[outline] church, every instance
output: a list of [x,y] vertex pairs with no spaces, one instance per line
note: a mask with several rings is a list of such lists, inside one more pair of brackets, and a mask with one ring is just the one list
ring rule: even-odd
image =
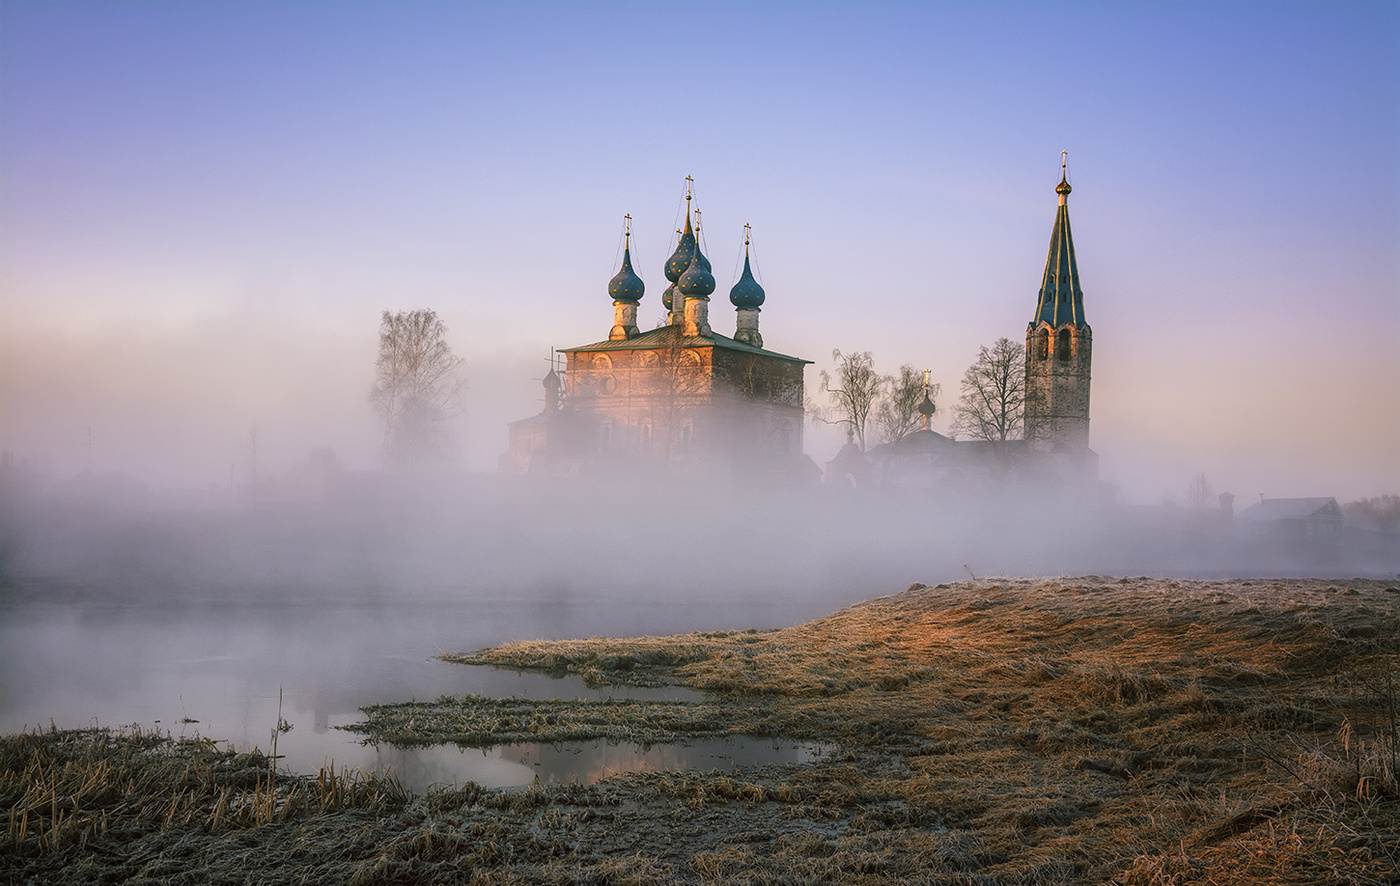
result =
[[713,329],[708,310],[717,284],[701,244],[700,212],[687,188],[685,222],[674,251],[663,267],[668,286],[661,296],[667,313],[662,326],[644,331],[636,323],[645,285],[633,268],[630,253],[630,216],[626,221],[622,267],[606,287],[613,306],[613,324],[606,339],[560,350],[566,361],[562,373],[552,369],[545,378],[544,412],[509,425],[509,449],[501,458],[501,469],[513,473],[610,476],[631,469],[687,472],[690,476],[775,476],[791,479],[819,472],[803,452],[803,369],[810,361],[765,349],[758,320],[767,295],[753,274],[749,256],[750,236],[746,225],[744,269],[728,295],[735,312],[732,338]]
[[862,452],[850,442],[826,465],[826,482],[851,486],[952,490],[1011,480],[1076,489],[1100,497],[1107,493],[1097,483],[1097,455],[1089,447],[1092,332],[1086,320],[1068,209],[1069,185],[1066,165],[1062,160],[1062,177],[1056,188],[1058,207],[1034,313],[1025,331],[1024,371],[1020,396],[1024,397],[1020,439],[996,440],[955,440],[931,430],[929,420],[935,407],[927,398],[920,410],[924,416],[922,429]]
[[[747,225],[743,272],[728,294],[735,311],[732,338],[713,330],[708,309],[717,284],[700,244],[700,215],[687,188],[684,229],[663,269],[668,285],[661,297],[667,312],[662,326],[642,332],[636,321],[645,286],[630,262],[630,216],[626,219],[621,268],[607,285],[614,320],[606,340],[562,349],[566,365],[546,375],[544,411],[509,425],[509,449],[499,460],[503,471],[522,474],[615,476],[629,468],[682,469],[691,476],[776,476],[791,480],[814,478],[822,473],[803,453],[804,401],[803,370],[811,361],[765,349],[758,318],[767,296],[751,270]],[[1089,398],[1092,337],[1085,313],[1068,212],[1071,188],[1063,161],[1057,211],[1034,313],[1026,329],[1019,440],[955,440],[930,429],[935,404],[925,397],[922,429],[863,452],[851,441],[826,464],[825,480],[833,485],[920,489],[956,489],[1012,479],[1092,490],[1097,481],[1097,456],[1089,447]]]

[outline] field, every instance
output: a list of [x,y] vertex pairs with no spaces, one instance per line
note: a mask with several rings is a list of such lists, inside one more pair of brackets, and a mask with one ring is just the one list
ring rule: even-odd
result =
[[1400,684],[1400,587],[1367,580],[1177,581],[1090,576],[1056,581],[985,580],[910,589],[787,629],[514,644],[445,658],[467,664],[579,674],[598,684],[677,684],[709,692],[704,702],[551,702],[465,697],[371,707],[362,731],[379,742],[469,745],[596,738],[656,743],[727,734],[810,739],[831,744],[833,751],[815,764],[716,773],[635,773],[591,785],[552,785],[511,793],[468,787],[413,798],[382,779],[326,771],[317,780],[271,773],[267,758],[137,733],[51,731],[0,739],[0,786],[6,830],[0,869],[12,882],[84,882],[637,883],[1237,884],[1400,883]]

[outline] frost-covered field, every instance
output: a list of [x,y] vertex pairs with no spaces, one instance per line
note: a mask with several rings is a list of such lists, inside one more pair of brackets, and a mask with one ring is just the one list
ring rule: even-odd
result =
[[1400,815],[1396,733],[1400,587],[1368,580],[1175,581],[1091,576],[1055,581],[985,580],[909,589],[792,628],[623,639],[528,642],[447,657],[467,663],[580,674],[594,683],[679,684],[710,693],[703,702],[516,702],[470,697],[372,707],[366,729],[377,740],[411,744],[454,742],[471,746],[590,737],[661,743],[726,734],[809,739],[835,748],[817,763],[716,773],[633,773],[589,785],[557,785],[510,793],[467,787],[411,798],[378,781],[279,779],[269,792],[265,760],[146,737],[62,732],[3,740],[7,833],[2,868],[13,880],[195,882],[295,881],[543,883],[1395,883]]

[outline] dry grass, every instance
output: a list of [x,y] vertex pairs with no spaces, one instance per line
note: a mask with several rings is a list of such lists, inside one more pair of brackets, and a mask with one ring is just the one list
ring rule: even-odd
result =
[[6,738],[0,748],[10,838],[0,864],[13,881],[284,881],[493,883],[1012,884],[1116,883],[1131,886],[1400,882],[1400,785],[1397,781],[1397,638],[1400,634],[1400,590],[1367,581],[1175,582],[1090,577],[1060,582],[980,581],[906,591],[785,630],[513,645],[454,659],[585,675],[596,682],[671,682],[713,692],[706,702],[545,702],[467,698],[372,709],[368,732],[380,740],[477,744],[589,737],[652,741],[731,733],[813,738],[840,748],[818,764],[716,773],[635,773],[592,786],[564,785],[510,794],[471,786],[409,800],[382,785],[329,803],[327,785],[280,776],[269,783],[266,761],[140,735],[54,733]]

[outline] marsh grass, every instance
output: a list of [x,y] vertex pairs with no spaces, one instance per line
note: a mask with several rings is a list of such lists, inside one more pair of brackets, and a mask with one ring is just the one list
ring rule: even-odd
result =
[[137,732],[46,732],[0,739],[7,826],[1,870],[17,881],[465,883],[1032,884],[1110,883],[1133,886],[1400,882],[1400,786],[1396,779],[1396,691],[1400,590],[1367,581],[1177,582],[1089,577],[1052,582],[982,580],[908,590],[787,629],[510,645],[449,659],[585,676],[594,682],[676,684],[711,693],[701,702],[555,702],[465,697],[368,709],[367,737],[404,744],[455,742],[470,745],[591,738],[648,743],[730,733],[826,741],[837,749],[808,766],[746,768],[725,773],[640,772],[589,785],[562,784],[504,793],[469,784],[415,798],[366,776],[272,777],[267,759]]
[[[854,813],[841,817],[848,836],[879,821],[882,833],[916,835],[933,821],[976,836],[977,857],[954,862],[946,846],[919,871],[950,876],[962,868],[972,882],[1206,883],[1211,882],[1395,882],[1400,789],[1397,779],[1397,690],[1400,590],[1378,582],[1265,581],[1195,582],[1089,577],[1051,582],[985,580],[911,589],[783,630],[697,633],[675,637],[519,643],[445,659],[582,676],[594,684],[675,684],[711,693],[707,703],[671,703],[676,738],[721,733],[837,741],[850,762],[845,780],[827,799]],[[656,742],[658,721],[616,704],[611,712]],[[882,800],[854,789],[894,760],[903,770],[884,779]],[[735,869],[735,862],[706,854],[691,870],[699,879]],[[533,716],[575,722],[576,704],[539,706]],[[483,704],[479,699],[442,699],[438,709],[461,716]],[[786,783],[765,794],[767,804],[806,794]],[[592,702],[586,720],[602,720],[603,703]],[[1237,855],[1253,860],[1240,873],[1231,866]],[[555,740],[546,728],[534,740]]]

